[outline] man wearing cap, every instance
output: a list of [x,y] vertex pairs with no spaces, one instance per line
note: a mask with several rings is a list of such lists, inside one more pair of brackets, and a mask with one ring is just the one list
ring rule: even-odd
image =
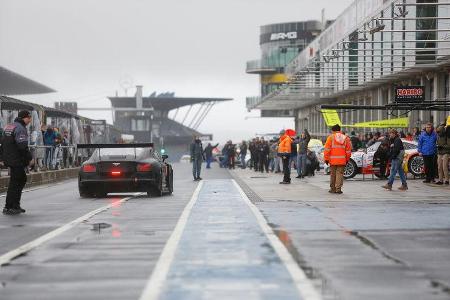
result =
[[289,184],[291,183],[290,172],[290,165],[289,165],[292,147],[292,138],[288,135],[286,134],[285,130],[281,130],[283,131],[280,131],[280,136],[278,148],[278,156],[282,158],[283,170],[284,175],[283,180],[280,184]]
[[28,134],[26,126],[31,122],[31,112],[23,110],[19,112],[18,116],[15,120],[13,124],[9,124],[5,128],[0,150],[1,158],[4,163],[10,170],[10,178],[9,185],[6,197],[6,202],[3,210],[3,214],[14,215],[26,212],[20,206],[21,195],[27,179],[25,169],[30,163],[32,159],[31,153],[28,147]]
[[341,130],[340,125],[334,125],[332,128],[332,133],[327,139],[326,143],[324,147],[324,157],[325,163],[329,164],[331,173],[330,180],[330,193],[342,194],[342,189],[344,177],[343,176],[346,164],[350,160],[352,148],[352,145],[349,137],[342,133]]

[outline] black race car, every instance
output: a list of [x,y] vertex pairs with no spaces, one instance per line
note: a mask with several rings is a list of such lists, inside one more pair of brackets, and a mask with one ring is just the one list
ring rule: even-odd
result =
[[154,151],[152,143],[142,143],[138,144],[82,144],[77,146],[77,153],[82,149],[86,149],[81,151],[92,153],[87,161],[82,164],[79,173],[79,180],[78,182],[80,197],[105,197],[107,193],[128,192],[146,192],[150,196],[155,197],[173,193],[173,169],[171,165],[166,162],[167,155],[160,156],[158,152]]

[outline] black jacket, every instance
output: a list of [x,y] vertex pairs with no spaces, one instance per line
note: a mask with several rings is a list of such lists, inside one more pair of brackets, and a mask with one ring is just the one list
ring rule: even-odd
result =
[[13,124],[10,124],[5,127],[3,135],[1,142],[0,153],[1,159],[7,167],[25,167],[29,164],[32,159],[32,156],[28,146],[28,134],[24,121],[18,118],[17,117]]
[[212,146],[214,145],[209,145],[204,149],[204,153],[207,158],[208,158],[212,157],[212,152],[214,148],[218,147],[219,144],[215,144],[217,145]]
[[391,144],[390,145],[389,157],[392,161],[392,159],[396,159],[402,150],[404,150],[403,142],[401,140],[397,135],[393,140],[390,140]]

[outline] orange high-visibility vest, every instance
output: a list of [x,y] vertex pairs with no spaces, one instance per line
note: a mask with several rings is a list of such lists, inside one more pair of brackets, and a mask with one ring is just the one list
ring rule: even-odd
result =
[[291,150],[292,138],[287,135],[281,136],[278,148],[278,153],[281,154],[290,154],[292,149]]
[[327,139],[324,149],[324,160],[329,161],[330,165],[335,166],[345,166],[350,159],[352,146],[349,137],[345,135],[340,132],[333,132]]

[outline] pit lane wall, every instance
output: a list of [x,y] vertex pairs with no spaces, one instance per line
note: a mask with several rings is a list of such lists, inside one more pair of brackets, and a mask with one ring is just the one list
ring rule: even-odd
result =
[[[67,168],[69,169],[53,170],[49,171],[39,172],[27,174],[27,183],[25,188],[35,187],[41,185],[54,183],[65,180],[77,178],[78,174],[79,168]],[[9,181],[9,176],[0,177],[0,192],[6,192],[8,187]]]

